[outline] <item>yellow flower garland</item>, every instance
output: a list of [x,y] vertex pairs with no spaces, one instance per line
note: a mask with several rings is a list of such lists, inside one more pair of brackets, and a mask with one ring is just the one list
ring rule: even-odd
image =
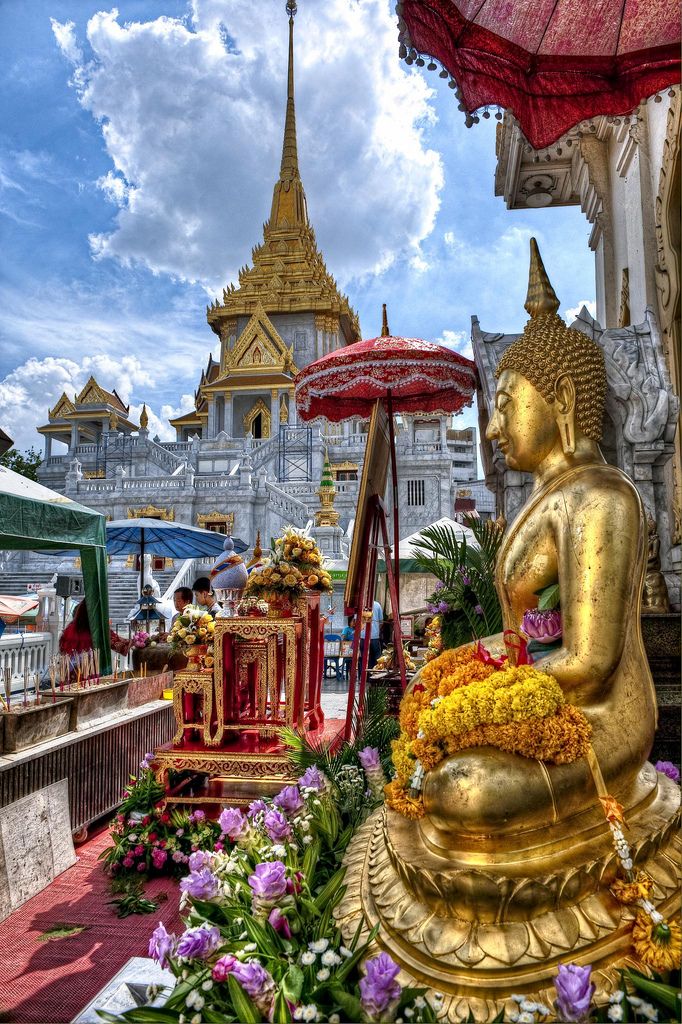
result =
[[404,696],[400,711],[401,736],[392,745],[396,778],[385,790],[388,805],[408,818],[417,818],[423,815],[422,797],[409,789],[418,762],[425,772],[432,770],[447,756],[463,749],[488,745],[526,757],[558,764],[572,763],[585,754],[591,738],[591,726],[580,709],[567,703],[560,686],[554,677],[530,665],[504,668],[500,670],[476,657],[472,645],[445,652],[425,666],[418,678],[418,685]]

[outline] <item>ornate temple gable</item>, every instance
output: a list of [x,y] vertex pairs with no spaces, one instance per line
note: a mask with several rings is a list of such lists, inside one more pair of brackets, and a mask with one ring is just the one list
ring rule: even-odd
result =
[[84,405],[107,406],[122,412],[127,416],[130,406],[126,406],[115,391],[111,392],[106,391],[101,387],[93,376],[91,376],[78,396],[76,396],[75,403],[76,407]]
[[293,366],[292,354],[267,315],[262,305],[258,303],[255,311],[238,339],[232,352],[223,347],[221,371],[221,376],[240,370],[247,370],[252,372],[260,367],[267,368],[269,372],[273,370],[296,372],[288,368]]
[[263,242],[252,249],[253,266],[240,269],[238,287],[231,283],[223,291],[222,302],[218,299],[207,308],[207,320],[213,331],[223,339],[228,338],[230,324],[237,316],[251,316],[260,304],[271,314],[311,312],[330,315],[341,322],[343,342],[350,343],[360,338],[358,317],[328,271],[317,247],[314,232],[309,222],[305,194],[299,171],[297,150],[294,94],[293,21],[290,17],[287,102],[282,155],[279,178],[274,187],[270,218],[263,227]]
[[65,392],[63,392],[60,398],[53,408],[49,411],[48,416],[50,421],[61,418],[63,418],[75,410],[74,404],[69,399]]

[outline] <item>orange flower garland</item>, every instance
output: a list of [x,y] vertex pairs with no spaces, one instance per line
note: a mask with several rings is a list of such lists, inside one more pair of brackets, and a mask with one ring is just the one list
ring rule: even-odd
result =
[[[474,646],[466,646],[444,652],[425,666],[416,683],[402,700],[399,719],[402,734],[392,745],[396,779],[385,790],[388,805],[408,818],[422,817],[423,807],[420,793],[424,773],[432,770],[448,755],[473,747],[491,745],[511,753],[557,764],[571,763],[585,755],[590,742],[591,726],[580,709],[566,703],[554,679],[529,665],[499,668]],[[462,729],[461,724],[468,715],[460,716],[460,727],[451,729],[448,724],[458,717],[453,705],[454,716],[445,710],[454,700],[461,704],[460,696],[452,697],[460,689],[475,683],[472,694],[481,692],[479,715],[490,705],[490,712],[498,721],[477,720],[473,713],[472,728]],[[537,712],[533,707],[537,690]]]

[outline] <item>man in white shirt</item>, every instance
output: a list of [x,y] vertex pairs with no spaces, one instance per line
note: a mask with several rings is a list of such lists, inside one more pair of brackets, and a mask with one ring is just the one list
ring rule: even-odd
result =
[[216,600],[211,587],[211,583],[209,577],[200,577],[194,583],[192,589],[194,593],[194,603],[198,606],[203,608],[207,611],[215,618],[221,607]]

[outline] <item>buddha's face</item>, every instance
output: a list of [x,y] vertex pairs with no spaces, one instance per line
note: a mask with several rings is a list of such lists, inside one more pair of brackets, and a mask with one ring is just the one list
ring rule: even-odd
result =
[[490,440],[497,440],[498,446],[504,455],[507,466],[517,471],[533,473],[560,441],[559,430],[554,409],[528,380],[515,370],[504,370],[500,376],[496,393],[495,408],[485,435]]

